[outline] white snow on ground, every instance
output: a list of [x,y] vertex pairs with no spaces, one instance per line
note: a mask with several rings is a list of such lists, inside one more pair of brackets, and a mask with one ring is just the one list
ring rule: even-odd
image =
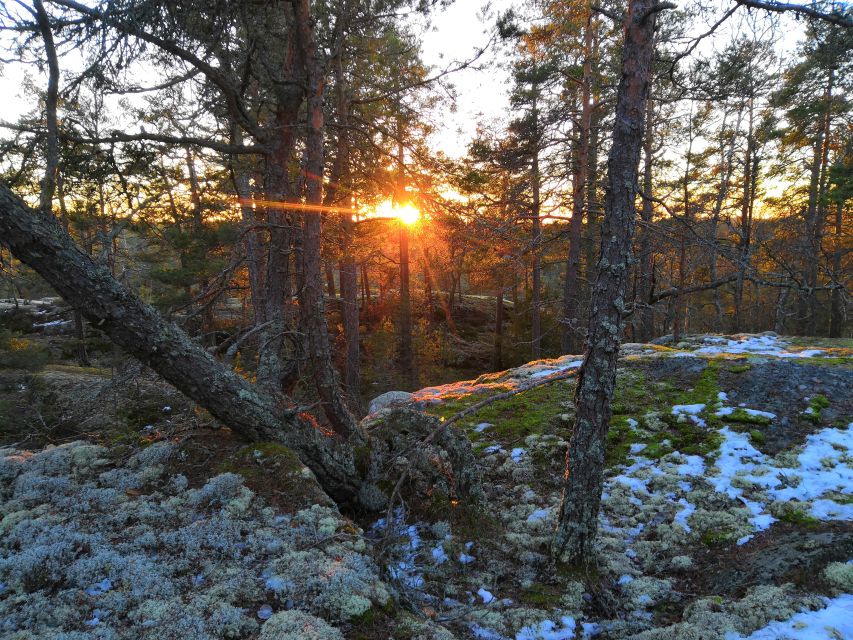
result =
[[685,414],[694,415],[698,415],[704,409],[706,405],[699,403],[701,404],[677,405],[673,406],[672,411],[673,415]]
[[699,426],[705,427],[707,422],[698,415],[704,410],[706,404],[690,404],[688,405],[676,405],[672,407],[672,414],[677,416],[684,415],[688,417],[692,421]]
[[535,379],[549,376],[558,373],[562,373],[569,370],[579,368],[583,361],[581,360],[574,360],[563,365],[534,372],[528,377]]
[[485,604],[491,603],[495,598],[493,594],[489,591],[484,588],[480,588],[477,593]]
[[575,636],[575,630],[576,624],[574,619],[568,616],[560,617],[560,625],[548,619],[536,625],[524,627],[515,635],[516,640],[572,640]]
[[537,509],[527,517],[527,522],[533,522],[537,520],[543,520],[547,517],[549,513],[549,509],[546,509]]
[[829,428],[808,436],[802,451],[797,457],[799,467],[781,466],[751,446],[748,435],[731,431],[727,426],[720,430],[724,438],[716,464],[718,476],[708,478],[716,490],[742,502],[753,512],[752,522],[758,531],[767,528],[775,519],[765,511],[765,504],[745,497],[743,485],[747,483],[766,491],[770,499],[805,502],[815,501],[809,508],[810,515],[819,519],[853,520],[853,505],[843,505],[821,497],[830,492],[853,494],[853,471],[850,454],[853,449],[853,422],[846,429]]
[[527,451],[524,448],[519,447],[513,448],[511,452],[511,456],[514,462],[518,463]]
[[436,564],[441,564],[449,559],[446,553],[442,544],[440,544],[432,549],[431,554]]
[[808,349],[800,351],[789,351],[790,345],[774,336],[768,335],[752,335],[733,339],[729,339],[711,336],[705,337],[703,341],[706,346],[701,347],[695,350],[695,354],[704,354],[709,355],[725,353],[738,354],[748,354],[771,355],[784,358],[795,358],[814,357],[824,354],[824,349]]
[[674,517],[674,521],[680,524],[688,533],[692,531],[692,528],[688,525],[687,520],[696,510],[696,506],[683,498],[679,498],[678,503],[683,507]]
[[688,455],[683,457],[686,462],[679,466],[678,469],[679,474],[687,476],[702,476],[705,471],[705,466],[704,459],[698,455]]
[[827,607],[816,611],[800,612],[785,622],[775,621],[763,628],[756,631],[746,638],[740,635],[730,632],[726,634],[725,640],[838,640],[848,638],[853,638],[853,594],[843,594],[835,598],[826,600]]
[[[422,587],[424,583],[424,579],[417,566],[418,555],[421,542],[417,525],[406,525],[404,521],[405,516],[403,510],[398,507],[393,513],[392,534],[402,541],[397,546],[402,556],[387,566],[389,575],[409,587],[415,589]],[[381,517],[370,527],[375,536],[387,528],[386,519]],[[434,559],[436,550],[432,549]],[[440,562],[437,557],[436,561]]]

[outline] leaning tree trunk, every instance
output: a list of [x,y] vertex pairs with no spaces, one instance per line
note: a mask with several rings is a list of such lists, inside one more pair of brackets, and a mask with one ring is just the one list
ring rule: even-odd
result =
[[353,457],[351,445],[329,437],[319,430],[311,420],[294,409],[258,393],[255,387],[242,377],[230,371],[174,324],[166,321],[151,307],[123,287],[108,271],[79,249],[54,219],[30,209],[4,185],[0,184],[0,236],[18,259],[32,267],[73,307],[81,309],[85,317],[120,347],[143,362],[241,436],[250,440],[280,442],[295,450],[302,461],[313,470],[324,489],[338,502],[355,503],[363,479]]
[[[225,367],[172,322],[167,321],[118,282],[107,269],[82,252],[54,218],[30,208],[0,182],[0,239],[19,260],[33,268],[72,306],[82,309],[86,318],[126,352],[131,353],[247,441],[274,441],[291,448],[315,475],[323,488],[338,504],[374,511],[386,507],[388,497],[376,484],[394,484],[394,476],[403,464],[419,488],[411,497],[479,497],[479,481],[470,444],[462,433],[435,418],[406,409],[387,410],[372,421],[370,435],[358,428],[346,440],[321,429],[309,415],[301,413],[284,394],[261,394],[258,387]],[[450,465],[437,467],[434,460],[446,460]]]
[[617,94],[616,115],[608,167],[608,180],[597,277],[591,302],[587,351],[580,371],[575,399],[576,417],[567,455],[563,495],[552,550],[559,561],[577,564],[590,556],[595,538],[602,491],[606,433],[612,413],[611,405],[615,384],[617,360],[625,308],[625,292],[631,255],[639,161],[653,49],[655,15],[664,5],[656,5],[655,0],[631,0],[625,20],[625,41],[622,58],[622,75]]

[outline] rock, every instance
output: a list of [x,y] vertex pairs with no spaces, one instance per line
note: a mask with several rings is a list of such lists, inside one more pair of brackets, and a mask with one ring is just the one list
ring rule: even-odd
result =
[[405,391],[388,391],[374,398],[369,404],[368,414],[372,414],[385,408],[402,405],[411,401],[413,394]]
[[[407,490],[412,492],[410,499],[441,498],[452,500],[465,496],[476,500],[482,496],[479,468],[472,451],[470,440],[456,427],[443,425],[439,418],[405,407],[383,409],[367,417],[362,424],[374,443],[374,455],[378,455],[382,460],[394,461],[388,477],[396,479],[406,468],[408,475]],[[379,483],[388,479],[376,478]]]

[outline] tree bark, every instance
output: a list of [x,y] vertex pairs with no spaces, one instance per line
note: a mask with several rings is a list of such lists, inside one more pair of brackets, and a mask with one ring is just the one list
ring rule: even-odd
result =
[[[333,367],[325,311],[322,283],[321,258],[321,212],[315,208],[305,211],[303,218],[302,273],[304,283],[300,289],[300,308],[302,324],[306,331],[315,385],[326,416],[336,433],[347,438],[358,434],[359,428],[340,394],[337,373]],[[297,30],[306,73],[307,85],[308,130],[305,146],[306,202],[312,205],[323,205],[322,191],[324,127],[323,101],[324,91],[324,80],[315,37],[310,21],[308,0],[297,0],[294,5]]]
[[[713,244],[712,250],[709,254],[709,279],[713,281],[717,280],[718,254],[717,230],[724,202],[728,194],[729,186],[733,168],[733,162],[736,140],[740,130],[742,115],[742,108],[738,108],[736,124],[726,150],[725,135],[726,114],[725,112],[721,129],[720,148],[721,159],[720,174],[720,181],[710,222],[710,238]],[[716,287],[713,292],[714,315],[712,326],[713,332],[720,332],[722,325],[722,305],[720,289]]]
[[97,264],[77,247],[55,220],[30,209],[4,185],[0,183],[0,235],[16,257],[33,268],[71,305],[82,310],[84,316],[121,348],[139,359],[245,439],[256,441],[276,441],[291,447],[314,473],[328,494],[340,503],[355,504],[364,477],[355,464],[352,448],[358,440],[341,441],[326,434],[307,416],[296,411],[291,403],[277,401],[261,393],[244,378],[228,370],[177,326],[163,319],[155,310],[123,287],[104,267]]
[[532,270],[531,320],[531,353],[534,360],[541,358],[541,247],[541,225],[540,212],[541,208],[539,155],[540,149],[538,107],[538,87],[535,79],[532,85],[532,112],[535,130],[534,135],[534,145],[531,163],[532,209],[531,213],[533,222],[531,239],[533,263]]
[[578,345],[576,337],[579,301],[579,273],[582,233],[582,223],[584,214],[590,151],[590,131],[593,107],[591,100],[591,82],[593,30],[592,25],[592,11],[589,12],[585,29],[583,74],[581,86],[581,115],[577,126],[578,146],[574,159],[572,186],[572,215],[569,227],[569,250],[566,264],[564,288],[561,345],[563,354],[578,352]]
[[[842,258],[845,253],[844,246],[844,233],[843,202],[839,201],[836,205],[836,209],[834,225],[835,239],[835,245],[832,257],[832,279],[834,284],[840,285],[842,277]],[[831,292],[829,337],[837,338],[841,337],[845,319],[842,288],[837,287]]]
[[625,40],[622,57],[622,73],[617,94],[616,115],[611,149],[608,161],[608,178],[601,238],[601,252],[591,304],[587,350],[579,374],[575,399],[576,417],[566,459],[563,492],[552,550],[558,560],[577,564],[591,555],[596,534],[603,481],[606,435],[612,413],[611,405],[615,384],[617,360],[625,308],[624,298],[628,275],[634,226],[638,168],[643,137],[644,118],[654,44],[655,0],[630,0],[625,20]]
[[492,367],[493,371],[499,371],[503,369],[503,360],[502,356],[503,344],[503,329],[504,303],[503,299],[504,291],[503,286],[499,285],[497,288],[495,298],[495,332],[494,345],[492,359]]
[[644,157],[643,184],[643,198],[639,215],[644,223],[640,233],[639,252],[640,271],[639,278],[639,342],[649,342],[654,336],[654,306],[651,302],[654,288],[654,256],[652,246],[652,226],[654,215],[654,209],[652,200],[653,194],[654,129],[652,125],[654,101],[649,97],[646,104],[646,128],[643,147]]
[[734,315],[734,324],[733,329],[735,333],[742,331],[742,310],[745,276],[749,260],[751,237],[751,213],[755,178],[753,174],[753,157],[755,150],[754,115],[753,101],[751,97],[747,105],[748,112],[747,145],[745,152],[744,163],[743,190],[741,204],[741,230],[738,251],[739,255],[738,270],[738,277],[735,284]]
[[818,264],[821,249],[825,209],[825,205],[822,201],[825,190],[826,170],[829,147],[829,135],[831,120],[832,93],[835,78],[834,71],[830,70],[824,97],[824,111],[821,125],[815,145],[811,172],[808,205],[806,216],[806,246],[804,271],[806,290],[800,304],[800,334],[814,335],[817,322],[817,298],[816,291],[818,276]]

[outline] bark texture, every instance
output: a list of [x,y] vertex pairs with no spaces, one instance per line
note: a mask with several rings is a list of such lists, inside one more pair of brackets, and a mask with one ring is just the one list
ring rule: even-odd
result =
[[617,95],[616,116],[609,159],[605,211],[601,234],[601,250],[591,304],[587,350],[580,372],[576,394],[576,419],[566,458],[563,493],[552,550],[556,558],[563,562],[578,563],[590,557],[595,539],[602,489],[606,434],[612,413],[611,406],[616,375],[616,367],[625,307],[625,292],[631,256],[639,159],[643,138],[644,119],[651,65],[656,7],[654,0],[631,0],[625,19],[625,41],[622,58],[622,73]]
[[358,470],[351,447],[321,431],[311,418],[260,393],[244,378],[230,371],[174,324],[166,321],[152,308],[126,289],[105,269],[80,250],[55,219],[31,210],[4,185],[0,184],[0,235],[16,257],[33,268],[71,305],[82,310],[83,315],[120,347],[146,364],[244,438],[255,441],[276,441],[291,447],[315,474],[326,491],[339,503],[356,503],[365,474]]
[[[397,457],[418,447],[416,439],[429,430],[437,431],[428,456],[416,466],[425,491],[414,498],[436,495],[479,496],[477,475],[468,440],[457,430],[427,415],[409,418],[414,412],[407,409],[384,414],[388,424],[374,416],[370,424],[377,436],[359,428],[347,441],[321,429],[309,415],[298,412],[281,394],[269,395],[225,367],[180,328],[162,318],[157,311],[122,286],[107,270],[78,248],[56,219],[31,209],[0,182],[0,237],[18,259],[35,269],[70,305],[83,310],[83,315],[116,344],[146,364],[246,440],[278,442],[294,450],[302,462],[312,470],[323,488],[339,504],[375,511],[387,505],[387,497],[376,485],[406,461]],[[420,430],[406,428],[411,421],[423,426]],[[390,448],[389,437],[396,443]],[[443,461],[438,467],[433,460]]]

